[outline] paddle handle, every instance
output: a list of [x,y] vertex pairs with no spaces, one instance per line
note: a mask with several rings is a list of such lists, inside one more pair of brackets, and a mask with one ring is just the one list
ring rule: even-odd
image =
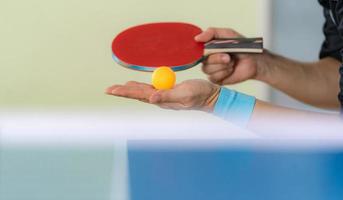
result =
[[218,39],[212,40],[206,43],[205,42],[205,46],[204,55],[207,56],[211,54],[218,53],[262,53],[263,51],[263,38],[259,37],[257,38],[232,38]]

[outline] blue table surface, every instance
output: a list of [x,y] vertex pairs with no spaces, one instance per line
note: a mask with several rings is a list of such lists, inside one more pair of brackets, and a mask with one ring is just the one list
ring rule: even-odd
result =
[[310,150],[278,150],[246,148],[218,148],[214,147],[202,149],[198,148],[175,149],[171,148],[145,148],[130,142],[128,150],[130,182],[130,192],[131,200],[176,200],[203,200],[207,199],[216,200],[308,200],[337,200],[343,200],[343,149],[336,149],[332,151]]

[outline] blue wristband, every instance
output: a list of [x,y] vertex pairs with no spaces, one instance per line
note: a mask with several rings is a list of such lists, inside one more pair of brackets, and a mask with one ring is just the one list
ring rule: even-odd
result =
[[242,127],[246,127],[250,119],[253,112],[256,100],[255,97],[243,94],[226,88],[222,87],[217,101],[214,108],[214,114],[224,119]]

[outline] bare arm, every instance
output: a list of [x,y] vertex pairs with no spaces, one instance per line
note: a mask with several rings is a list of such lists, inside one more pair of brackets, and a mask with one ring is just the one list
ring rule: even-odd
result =
[[[258,100],[257,100],[248,125],[249,129],[261,135],[276,136],[281,136],[302,137],[306,136],[315,137],[318,135],[324,137],[335,134],[342,135],[343,126],[340,118],[338,114],[323,114],[312,112],[298,110],[277,106]],[[203,80],[188,80],[176,85],[172,90],[155,90],[151,85],[135,82],[129,82],[124,85],[115,85],[107,89],[107,94],[139,100],[148,103],[154,104],[166,109],[185,110],[200,110],[208,112],[213,112],[214,108],[219,96],[220,87]]]
[[[209,56],[203,63],[203,71],[207,74],[210,81],[216,84],[223,85],[227,85],[239,83],[250,79],[254,79],[262,81],[305,103],[322,108],[337,109],[339,108],[338,94],[339,90],[339,70],[340,62],[333,58],[328,57],[315,62],[302,62],[293,60],[271,53],[266,50],[263,54],[214,54]],[[238,37],[243,37],[232,29],[214,28],[210,28],[194,38],[198,41],[205,42],[215,38]]]
[[255,79],[265,82],[278,89],[284,92],[290,96],[303,102],[318,107],[332,109],[338,109],[340,105],[337,96],[339,92],[339,71],[340,62],[333,58],[328,57],[315,62],[308,62],[308,63],[296,61],[266,52],[262,55],[258,55],[257,61],[258,65],[258,74]]
[[253,131],[262,135],[275,136],[275,137],[287,135],[293,137],[315,137],[319,136],[325,138],[331,138],[327,136],[337,136],[342,137],[343,127],[342,120],[338,114],[325,114],[313,112],[294,109],[278,106],[273,105],[269,103],[257,100],[254,110],[248,125],[248,128]]

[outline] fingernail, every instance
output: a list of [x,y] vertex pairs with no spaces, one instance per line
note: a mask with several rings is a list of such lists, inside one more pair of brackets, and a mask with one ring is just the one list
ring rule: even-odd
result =
[[161,96],[157,94],[158,95],[153,95],[150,100],[151,103],[156,103],[160,102],[161,98]]
[[106,94],[112,94],[112,89],[111,88],[107,88],[106,90]]
[[115,89],[110,90],[110,94],[116,95],[115,94],[117,93],[118,89],[119,88],[115,88]]
[[226,63],[227,63],[231,60],[230,59],[229,55],[225,54],[221,56],[222,61]]

